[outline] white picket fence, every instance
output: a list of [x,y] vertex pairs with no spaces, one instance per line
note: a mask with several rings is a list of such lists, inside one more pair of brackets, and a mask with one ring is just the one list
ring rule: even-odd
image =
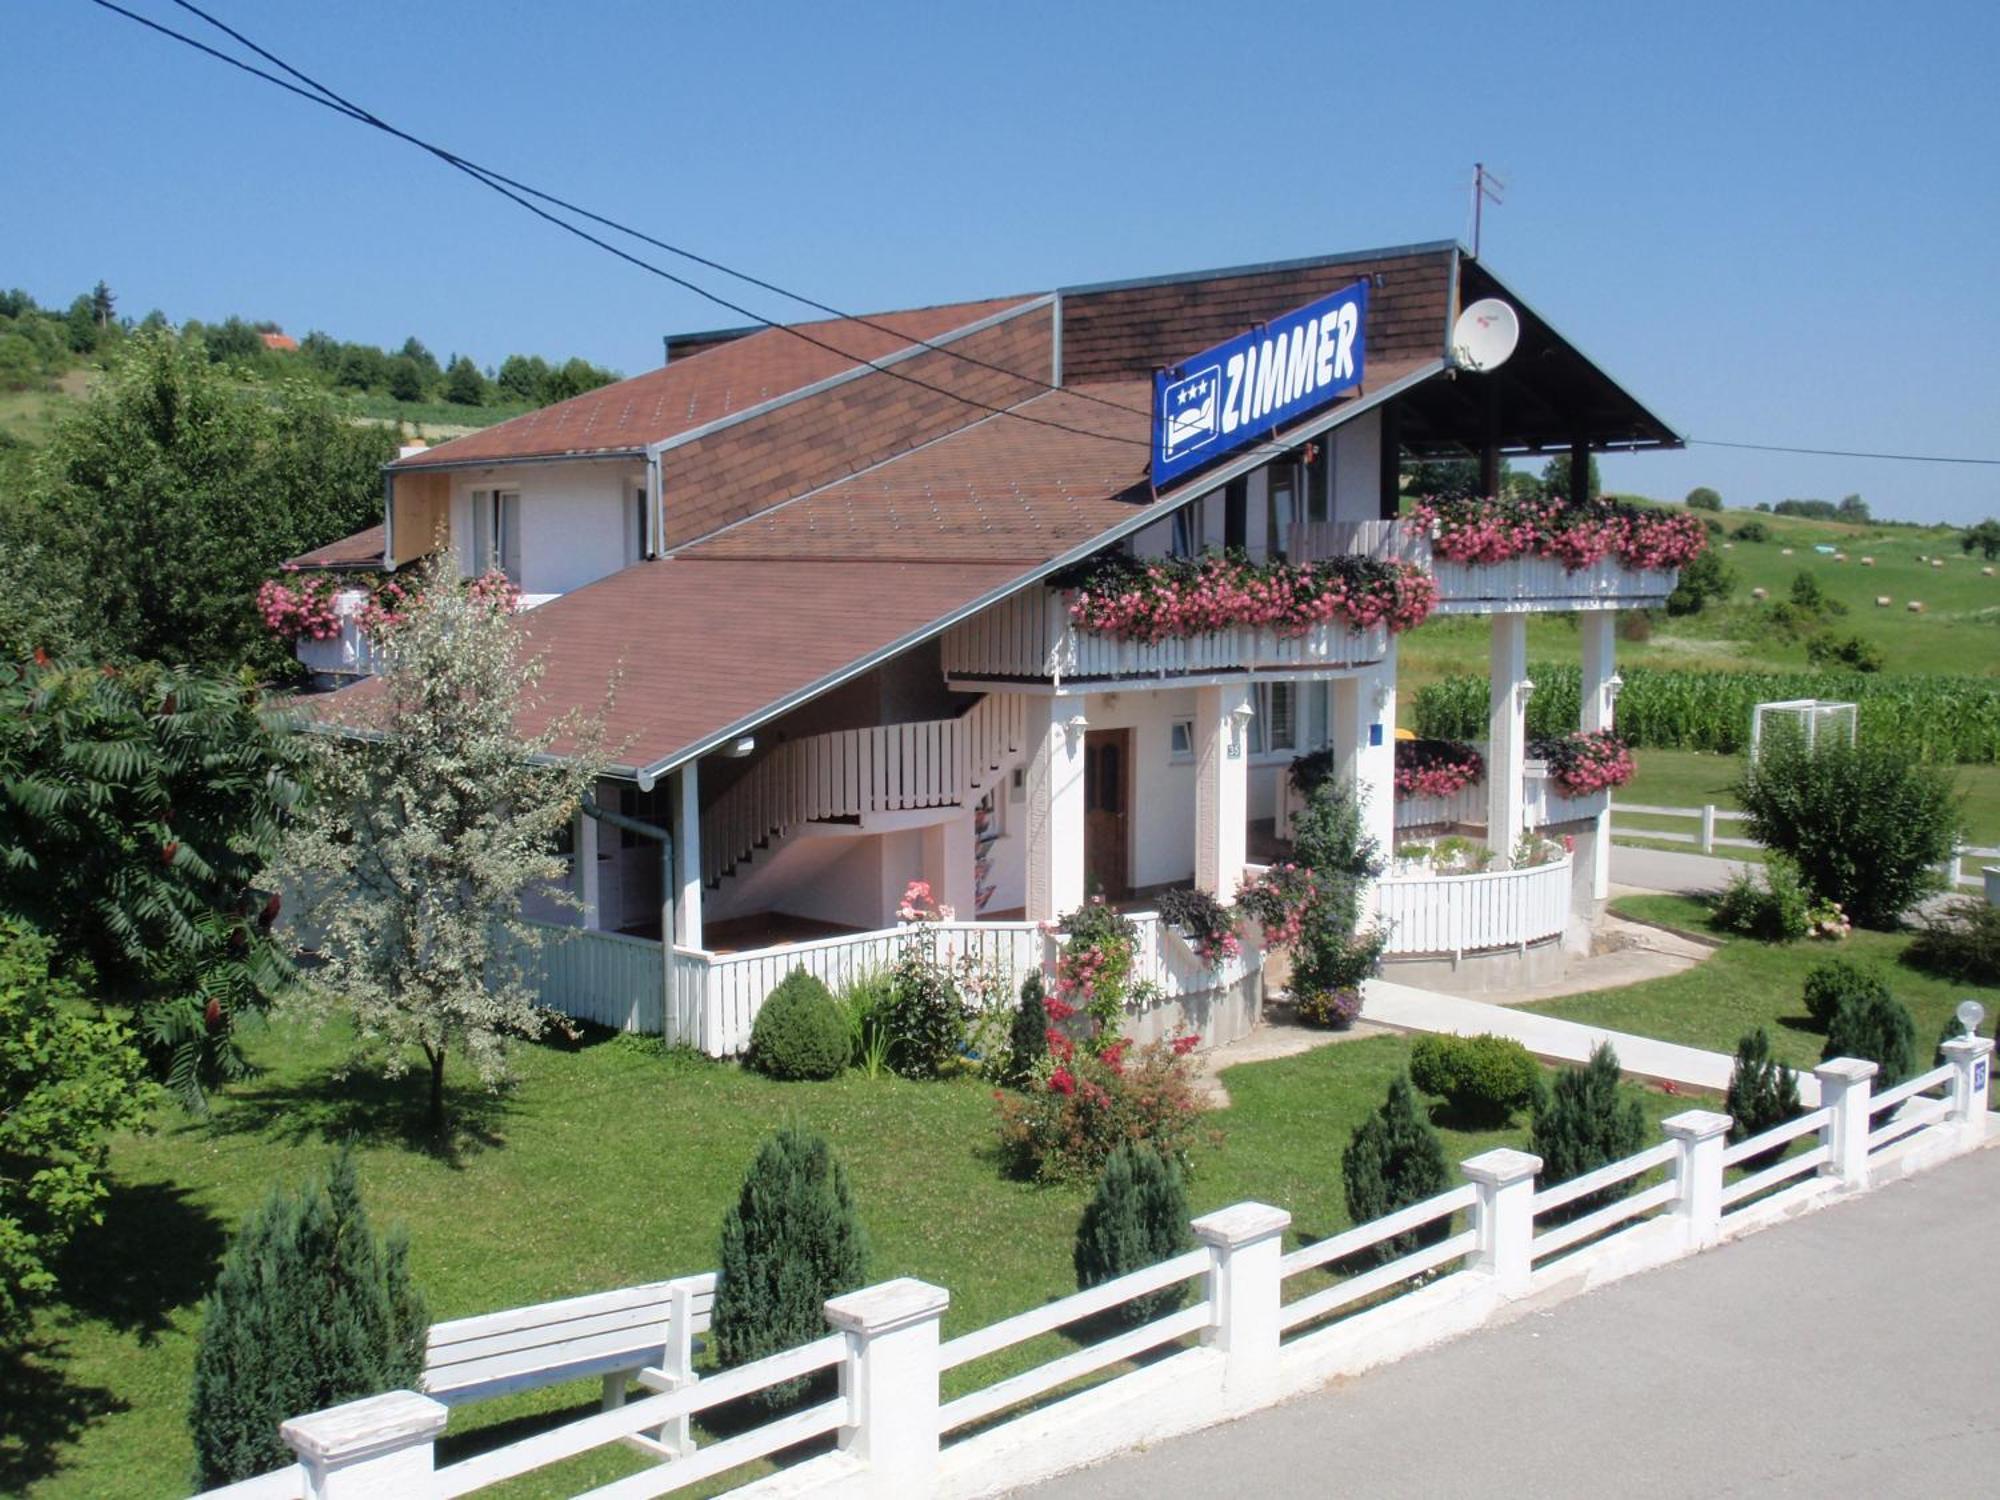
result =
[[1386,954],[1393,957],[1449,955],[1455,958],[1468,953],[1525,947],[1563,934],[1571,909],[1572,859],[1567,856],[1547,864],[1512,870],[1456,875],[1426,873],[1387,876],[1376,885],[1377,921],[1388,931]]
[[[795,968],[804,969],[834,990],[892,968],[907,942],[928,940],[946,963],[968,959],[991,983],[991,1003],[1011,1005],[1026,974],[1052,963],[1056,942],[1034,923],[953,921],[851,934],[740,952],[719,953],[674,946],[674,993],[669,1007],[660,943],[609,933],[537,923],[543,942],[528,962],[542,1003],[571,1017],[620,1030],[663,1036],[721,1058],[747,1051],[756,1014],[772,990]],[[1261,949],[1251,940],[1237,957],[1211,967],[1157,913],[1141,912],[1129,916],[1137,932],[1134,978],[1156,987],[1160,1003],[1183,1003],[1235,986],[1262,964]]]
[[[414,1391],[379,1396],[285,1422],[280,1430],[301,1461],[280,1473],[210,1493],[204,1500],[335,1500],[391,1494],[417,1500],[464,1495],[615,1443],[628,1442],[785,1381],[835,1370],[816,1404],[712,1444],[691,1447],[587,1493],[619,1500],[668,1494],[823,1435],[837,1434],[834,1448],[734,1492],[900,1500],[991,1496],[1119,1452],[1228,1420],[1498,1320],[1524,1298],[1541,1305],[1690,1255],[1987,1144],[1991,1039],[1965,1038],[1946,1044],[1947,1064],[1877,1095],[1873,1063],[1841,1058],[1818,1067],[1822,1107],[1754,1138],[1728,1145],[1729,1116],[1697,1108],[1663,1121],[1664,1141],[1574,1180],[1537,1189],[1538,1156],[1502,1147],[1462,1163],[1465,1184],[1346,1232],[1284,1252],[1291,1214],[1265,1203],[1243,1202],[1194,1220],[1194,1251],[943,1341],[946,1289],[905,1277],[828,1301],[827,1338],[690,1384],[660,1369],[640,1373],[654,1394],[438,1468],[434,1449],[448,1410]],[[1016,1372],[977,1381],[979,1361],[1065,1329],[1076,1346]],[[1179,1300],[1137,1326],[1103,1336],[1085,1322],[1177,1287]],[[1369,1252],[1407,1234],[1415,1245],[1371,1268]],[[1579,1212],[1581,1199],[1609,1191],[1611,1202]],[[1770,1150],[1789,1153],[1772,1167],[1750,1160]]]
[[700,833],[703,880],[713,884],[754,852],[805,822],[961,804],[989,781],[1021,749],[1025,727],[1025,701],[1016,694],[986,695],[959,717],[829,732],[777,744],[702,812]]
[[1102,682],[1176,677],[1248,670],[1300,671],[1379,662],[1387,653],[1389,636],[1384,625],[1358,631],[1337,623],[1322,623],[1295,637],[1249,626],[1149,644],[1072,627],[1062,591],[1029,587],[945,632],[942,644],[943,669],[948,677],[967,679],[1082,679]]
[[[1744,822],[1747,814],[1710,803],[1696,808],[1615,802],[1609,805],[1614,819],[1612,829],[1613,836],[1691,845],[1702,854],[1712,854],[1719,848],[1762,848],[1754,839],[1718,834],[1719,824]],[[1940,874],[1951,889],[1981,889],[1985,883],[1982,870],[1965,870],[1968,859],[1980,865],[2000,861],[2000,848],[1961,844],[1940,868]],[[1615,820],[1619,814],[1695,821],[1699,827],[1694,831],[1664,830],[1631,826],[1620,827]]]

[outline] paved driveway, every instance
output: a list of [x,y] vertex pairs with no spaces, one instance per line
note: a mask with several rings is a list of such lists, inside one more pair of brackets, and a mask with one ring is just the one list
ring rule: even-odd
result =
[[1918,1177],[1428,1352],[1279,1408],[1066,1477],[1029,1492],[1046,1500],[1245,1496],[1486,1497],[1947,1496],[2000,1494],[2000,1368],[1992,1348],[1994,1272],[2000,1239],[2000,1150],[1987,1150]]

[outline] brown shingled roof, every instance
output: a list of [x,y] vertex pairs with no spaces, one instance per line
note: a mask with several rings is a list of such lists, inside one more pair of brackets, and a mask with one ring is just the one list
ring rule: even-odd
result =
[[286,569],[353,569],[378,568],[382,566],[386,542],[386,527],[382,524],[376,524],[351,535],[301,554],[281,564]]
[[555,457],[634,450],[672,438],[912,346],[914,341],[932,341],[1032,299],[1010,297],[881,314],[868,319],[880,329],[849,319],[793,325],[832,349],[822,348],[779,329],[763,330],[641,375],[597,389],[451,441],[400,462],[399,469],[514,458]]

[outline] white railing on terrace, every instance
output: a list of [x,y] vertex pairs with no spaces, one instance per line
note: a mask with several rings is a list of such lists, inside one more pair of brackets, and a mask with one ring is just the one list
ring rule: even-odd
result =
[[1303,672],[1379,662],[1387,653],[1389,637],[1385,626],[1356,631],[1335,623],[1320,624],[1295,637],[1266,629],[1243,627],[1151,644],[1125,640],[1072,626],[1061,591],[1031,586],[945,632],[942,645],[943,670],[948,677],[967,680],[1006,679],[1116,681],[1167,679],[1254,670]]
[[1376,884],[1376,917],[1389,934],[1385,954],[1393,957],[1461,955],[1491,950],[1518,949],[1562,935],[1569,921],[1572,883],[1571,859],[1567,856],[1546,864],[1519,869],[1460,875],[1425,873],[1386,876]]
[[1610,557],[1572,572],[1555,559],[1525,556],[1494,564],[1468,564],[1435,559],[1430,566],[1438,586],[1437,614],[1503,614],[1599,608],[1627,609],[1662,605],[1678,582],[1677,570],[1632,570]]
[[[650,1367],[637,1378],[652,1394],[440,1468],[433,1452],[447,1409],[416,1392],[393,1392],[282,1423],[281,1432],[302,1461],[274,1474],[207,1494],[202,1500],[295,1500],[389,1494],[423,1500],[464,1495],[614,1444],[634,1444],[659,1461],[588,1493],[635,1499],[669,1493],[832,1433],[836,1450],[799,1456],[780,1482],[787,1492],[866,1500],[953,1499],[1028,1486],[1059,1471],[1243,1415],[1510,1316],[1524,1298],[1546,1303],[1677,1260],[1987,1144],[1991,1040],[1948,1042],[1948,1064],[1878,1095],[1870,1090],[1874,1064],[1839,1058],[1815,1070],[1826,1106],[1730,1147],[1729,1116],[1696,1108],[1662,1121],[1665,1142],[1538,1192],[1539,1157],[1502,1147],[1462,1163],[1467,1183],[1335,1236],[1283,1252],[1291,1214],[1270,1204],[1240,1203],[1193,1221],[1198,1249],[944,1341],[947,1289],[905,1278],[833,1298],[825,1309],[835,1333],[798,1348],[697,1380]],[[784,1382],[837,1370],[833,1397],[715,1442],[666,1450],[650,1435]],[[1065,1329],[1077,1347],[982,1383],[978,1362]],[[1126,1331],[1093,1337],[1086,1322],[1179,1285],[1185,1302]],[[1408,1234],[1419,1247],[1367,1269],[1358,1258]],[[1621,1196],[1578,1216],[1580,1199],[1608,1191]],[[1309,1277],[1320,1283],[1288,1299],[1288,1282]],[[1771,1151],[1788,1153],[1772,1167],[1754,1160]]]
[[1414,523],[1396,520],[1343,521],[1294,523],[1287,538],[1287,559],[1295,564],[1348,556],[1366,557],[1378,561],[1403,562],[1429,569],[1432,565],[1432,544],[1428,529]]
[[986,695],[959,717],[829,732],[778,744],[701,813],[701,849],[703,881],[713,884],[751,854],[806,822],[961,804],[993,777],[1022,746],[1026,705],[1017,695]]
[[[1052,962],[1057,943],[1034,923],[955,921],[850,934],[759,949],[720,953],[674,946],[674,987],[669,1008],[661,945],[653,940],[540,923],[541,947],[527,959],[541,1003],[578,1019],[625,1031],[659,1035],[719,1057],[739,1055],[747,1049],[757,1012],[776,985],[795,968],[802,968],[834,990],[892,968],[908,942],[929,941],[944,961],[968,960],[989,982],[992,1004],[1012,1004],[1024,977]],[[1247,939],[1242,953],[1213,967],[1204,962],[1181,935],[1154,912],[1130,914],[1136,933],[1133,978],[1155,987],[1160,1004],[1182,1003],[1239,985],[1262,964],[1261,949]]]
[[324,640],[301,638],[294,645],[295,656],[311,673],[339,676],[358,676],[370,674],[377,668],[370,637],[359,627],[359,618],[369,599],[369,593],[361,588],[336,591],[332,599],[334,611],[340,622],[338,633]]

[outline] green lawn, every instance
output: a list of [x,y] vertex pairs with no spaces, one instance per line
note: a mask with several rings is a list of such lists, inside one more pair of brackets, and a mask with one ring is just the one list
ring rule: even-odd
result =
[[[1956,1005],[1967,997],[1980,999],[1990,1014],[2000,1014],[2000,990],[1938,980],[1898,962],[1910,936],[1857,931],[1837,945],[1809,942],[1780,946],[1733,939],[1705,963],[1680,974],[1619,989],[1544,1002],[1532,1007],[1563,1018],[1731,1053],[1742,1035],[1760,1024],[1770,1032],[1777,1058],[1793,1067],[1809,1067],[1818,1062],[1824,1039],[1807,1018],[1801,999],[1804,976],[1816,964],[1836,956],[1878,971],[1915,1018],[1922,1061]],[[1703,902],[1678,896],[1650,895],[1622,898],[1613,905],[1620,914],[1710,936]]]
[[[339,1042],[277,1029],[252,1043],[269,1073],[223,1096],[209,1121],[165,1114],[152,1134],[117,1141],[109,1221],[78,1247],[63,1282],[83,1292],[40,1319],[34,1380],[0,1395],[11,1417],[0,1445],[0,1492],[53,1496],[183,1494],[189,1459],[183,1419],[199,1300],[234,1227],[276,1179],[300,1177],[341,1138],[357,1142],[369,1205],[379,1224],[403,1222],[413,1231],[413,1266],[438,1318],[449,1318],[713,1267],[721,1218],[762,1135],[789,1118],[826,1132],[849,1168],[872,1250],[872,1277],[920,1276],[951,1288],[947,1335],[975,1328],[1074,1290],[1069,1244],[1085,1193],[1007,1181],[995,1160],[991,1090],[974,1082],[922,1085],[850,1075],[828,1084],[774,1084],[738,1067],[671,1058],[622,1042],[522,1051],[519,1087],[503,1102],[461,1092],[464,1145],[451,1161],[411,1148],[413,1088],[335,1075]],[[1407,1061],[1407,1042],[1381,1036],[1229,1071],[1233,1107],[1209,1117],[1220,1138],[1200,1147],[1192,1195],[1195,1213],[1252,1197],[1288,1207],[1305,1238],[1346,1227],[1338,1158],[1348,1135]],[[446,1458],[517,1435],[594,1396],[594,1384],[487,1403],[454,1416]],[[562,1495],[624,1473],[638,1460],[607,1449],[509,1489],[511,1495]],[[1054,1336],[953,1374],[962,1388],[1044,1359],[1065,1346]],[[1524,1138],[1521,1130],[1445,1134],[1451,1160]],[[1648,1091],[1647,1110],[1657,1120],[1687,1102]]]

